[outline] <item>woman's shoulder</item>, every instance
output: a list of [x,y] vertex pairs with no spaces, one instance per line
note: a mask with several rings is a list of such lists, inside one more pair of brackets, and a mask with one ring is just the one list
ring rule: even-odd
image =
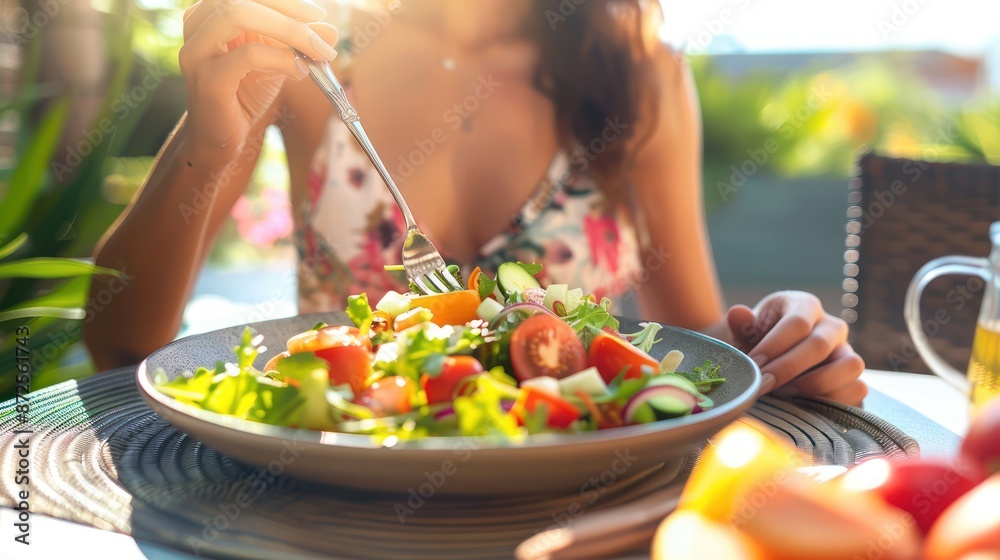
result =
[[651,109],[655,111],[656,118],[651,120],[652,128],[642,135],[637,154],[637,163],[641,165],[647,161],[659,161],[666,149],[677,143],[691,141],[700,131],[700,113],[696,88],[689,63],[684,53],[676,48],[664,42],[657,42],[649,51],[649,64],[657,85],[655,98],[650,100]]
[[650,47],[648,55],[654,70],[661,84],[662,92],[678,91],[688,87],[687,82],[690,78],[690,67],[686,55],[679,49],[663,41],[658,41]]

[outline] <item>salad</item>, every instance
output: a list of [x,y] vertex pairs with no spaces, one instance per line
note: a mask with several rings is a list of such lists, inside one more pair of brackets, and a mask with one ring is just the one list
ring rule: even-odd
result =
[[536,433],[594,431],[694,414],[714,406],[708,392],[726,380],[709,360],[683,372],[684,354],[674,349],[659,361],[648,355],[662,326],[643,322],[641,331],[620,333],[619,322],[610,312],[611,303],[558,283],[543,289],[535,278],[542,266],[511,261],[500,266],[494,279],[477,268],[465,284],[456,266],[448,268],[468,290],[429,294],[389,292],[373,305],[364,293],[349,297],[346,312],[353,326],[320,324],[287,340],[286,350],[272,357],[261,371],[252,365],[262,351],[262,337],[246,327],[235,350],[236,361],[184,372],[171,380],[161,368],[153,374],[157,390],[177,400],[213,412],[274,425],[406,439],[434,436],[505,436],[513,439]]

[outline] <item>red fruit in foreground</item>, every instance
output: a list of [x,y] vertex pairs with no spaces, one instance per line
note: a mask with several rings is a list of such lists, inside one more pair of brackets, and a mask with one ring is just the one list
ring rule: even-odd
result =
[[964,439],[960,450],[960,455],[964,460],[976,465],[988,474],[1000,473],[1000,398],[995,398],[978,411],[974,416],[967,434]]
[[921,532],[926,534],[936,520],[949,506],[976,486],[983,479],[978,470],[940,458],[919,459],[891,461],[883,459],[870,460],[856,467],[843,476],[839,483],[848,491],[870,491],[882,498],[886,503],[906,512],[912,516]]
[[987,559],[1000,557],[1000,474],[994,474],[987,480],[955,502],[941,516],[928,535],[925,544],[925,560]]

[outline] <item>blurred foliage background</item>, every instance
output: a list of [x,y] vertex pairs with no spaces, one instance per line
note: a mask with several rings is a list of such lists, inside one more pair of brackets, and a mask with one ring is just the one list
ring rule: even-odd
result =
[[[184,110],[185,94],[175,54],[182,41],[181,13],[190,2],[182,0],[3,0],[0,73],[4,98],[0,104],[0,248],[25,233],[6,260],[15,261],[38,258],[85,259],[140,186],[158,150]],[[985,94],[957,105],[934,91],[892,53],[873,53],[836,66],[801,67],[790,71],[762,69],[732,73],[710,56],[693,57],[691,63],[698,84],[704,122],[706,204],[710,212],[743,192],[730,189],[734,172],[758,149],[773,147],[755,173],[792,179],[816,176],[848,177],[859,148],[868,147],[895,156],[1000,163],[1000,101]],[[81,270],[70,279],[0,277],[0,310],[18,308],[41,297],[50,316],[0,321],[0,401],[13,394],[15,353],[14,326],[30,325],[34,389],[94,372],[79,341],[79,323],[86,320],[88,273]],[[291,258],[286,173],[280,139],[271,134],[250,188],[234,209],[209,260],[211,266],[224,267],[287,260]]]

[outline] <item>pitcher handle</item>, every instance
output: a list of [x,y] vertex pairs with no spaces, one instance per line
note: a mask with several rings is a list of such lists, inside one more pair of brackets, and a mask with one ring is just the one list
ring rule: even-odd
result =
[[947,275],[964,275],[979,276],[989,283],[990,279],[989,259],[960,256],[947,256],[930,261],[919,270],[909,285],[905,298],[904,309],[904,317],[909,332],[919,354],[935,374],[964,392],[968,393],[970,385],[966,375],[951,366],[933,350],[923,329],[920,314],[920,301],[925,287],[936,278]]

